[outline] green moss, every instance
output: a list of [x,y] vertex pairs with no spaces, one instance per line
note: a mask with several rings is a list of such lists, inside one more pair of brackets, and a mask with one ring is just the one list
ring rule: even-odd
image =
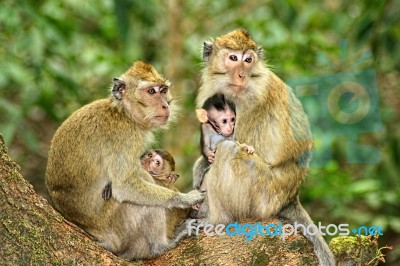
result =
[[329,246],[338,261],[351,261],[358,265],[365,265],[375,260],[376,258],[381,256],[381,253],[378,249],[377,243],[376,239],[370,237],[364,236],[344,236],[342,237],[337,237],[332,239]]

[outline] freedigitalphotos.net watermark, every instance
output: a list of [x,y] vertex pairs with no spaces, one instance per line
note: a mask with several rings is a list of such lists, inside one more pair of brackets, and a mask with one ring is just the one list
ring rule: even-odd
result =
[[383,235],[383,228],[379,226],[361,226],[354,228],[351,231],[349,224],[338,224],[340,225],[330,224],[325,226],[320,222],[306,226],[300,223],[295,222],[294,225],[290,224],[284,224],[281,222],[263,225],[260,221],[254,224],[245,223],[244,225],[237,222],[231,223],[227,225],[221,224],[215,225],[208,223],[195,224],[197,220],[191,219],[187,226],[189,235],[200,235],[202,230],[206,236],[214,236],[216,235],[221,236],[225,235],[232,236],[238,235],[239,236],[244,236],[247,241],[252,240],[256,235],[267,236],[278,236],[285,240],[285,238],[292,235],[297,235],[299,231],[304,235],[313,235],[320,234],[323,236],[329,235],[330,236],[347,236],[351,233],[358,235],[372,236],[379,235]]

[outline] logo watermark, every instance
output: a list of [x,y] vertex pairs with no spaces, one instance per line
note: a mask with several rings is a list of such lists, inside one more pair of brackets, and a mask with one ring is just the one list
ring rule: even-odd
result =
[[329,224],[325,226],[320,222],[306,226],[300,223],[295,222],[294,224],[283,224],[282,222],[266,224],[266,226],[260,222],[252,224],[247,223],[243,224],[236,222],[227,225],[221,224],[215,225],[208,223],[195,224],[197,220],[191,219],[187,225],[189,236],[193,234],[198,236],[203,231],[206,236],[214,236],[216,235],[221,236],[225,235],[232,236],[238,235],[239,236],[244,236],[247,241],[252,240],[256,235],[267,236],[278,236],[285,240],[285,238],[292,235],[297,235],[299,231],[304,235],[313,235],[320,234],[323,236],[329,235],[330,236],[347,236],[351,233],[359,235],[371,236],[379,235],[383,235],[383,228],[379,226],[361,226],[354,228],[351,231],[349,224],[341,224],[337,225],[333,224]]
[[340,44],[340,64],[336,65],[323,55],[319,55],[319,61],[329,67],[341,71],[330,74],[308,77],[292,78],[286,81],[301,102],[308,116],[314,140],[313,160],[310,167],[319,168],[325,167],[332,159],[332,144],[336,138],[341,137],[346,139],[347,163],[378,163],[381,158],[379,150],[374,146],[361,143],[360,139],[363,134],[380,131],[382,126],[379,104],[378,89],[375,70],[371,69],[356,69],[364,62],[373,56],[369,50],[357,58],[346,60],[346,53],[347,43],[343,40]]

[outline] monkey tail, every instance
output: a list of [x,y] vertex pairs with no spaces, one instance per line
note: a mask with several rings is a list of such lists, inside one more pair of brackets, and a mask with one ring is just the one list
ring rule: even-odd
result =
[[[305,233],[304,235],[309,241],[313,243],[314,248],[314,252],[318,260],[320,266],[336,266],[335,258],[321,234],[317,231],[315,235]],[[279,213],[279,217],[288,219],[293,225],[296,222],[303,225],[307,228],[310,224],[314,224],[310,217],[306,211],[302,206],[299,200],[298,195],[295,200],[287,206]]]

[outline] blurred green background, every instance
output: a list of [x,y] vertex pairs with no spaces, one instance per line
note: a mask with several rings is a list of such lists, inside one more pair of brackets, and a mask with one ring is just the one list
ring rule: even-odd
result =
[[[191,168],[199,153],[199,125],[194,116],[194,103],[201,67],[201,48],[203,42],[239,27],[248,29],[256,42],[264,47],[267,62],[283,80],[306,76],[310,77],[352,71],[352,62],[370,50],[372,56],[357,65],[356,70],[371,69],[375,70],[379,95],[380,111],[383,127],[380,131],[363,134],[361,142],[377,148],[382,156],[378,164],[348,164],[346,157],[346,139],[340,136],[333,141],[332,158],[324,167],[313,169],[301,191],[301,201],[314,219],[323,223],[347,223],[352,226],[379,225],[385,229],[381,244],[395,246],[386,259],[393,266],[400,262],[400,146],[399,142],[400,128],[400,1],[354,1],[336,0],[314,1],[276,1],[204,0],[138,1],[130,0],[100,1],[66,0],[62,1],[24,0],[17,1],[3,0],[0,5],[0,132],[5,138],[11,157],[21,165],[23,176],[32,183],[37,192],[45,197],[44,178],[47,154],[51,138],[60,123],[74,111],[85,104],[108,95],[112,78],[121,74],[138,58],[149,62],[174,83],[173,92],[183,108],[179,119],[169,131],[157,133],[158,146],[170,150],[177,162],[177,169],[181,176],[176,185],[186,192],[191,186]],[[346,59],[343,63],[339,44],[342,39],[347,41]]]

